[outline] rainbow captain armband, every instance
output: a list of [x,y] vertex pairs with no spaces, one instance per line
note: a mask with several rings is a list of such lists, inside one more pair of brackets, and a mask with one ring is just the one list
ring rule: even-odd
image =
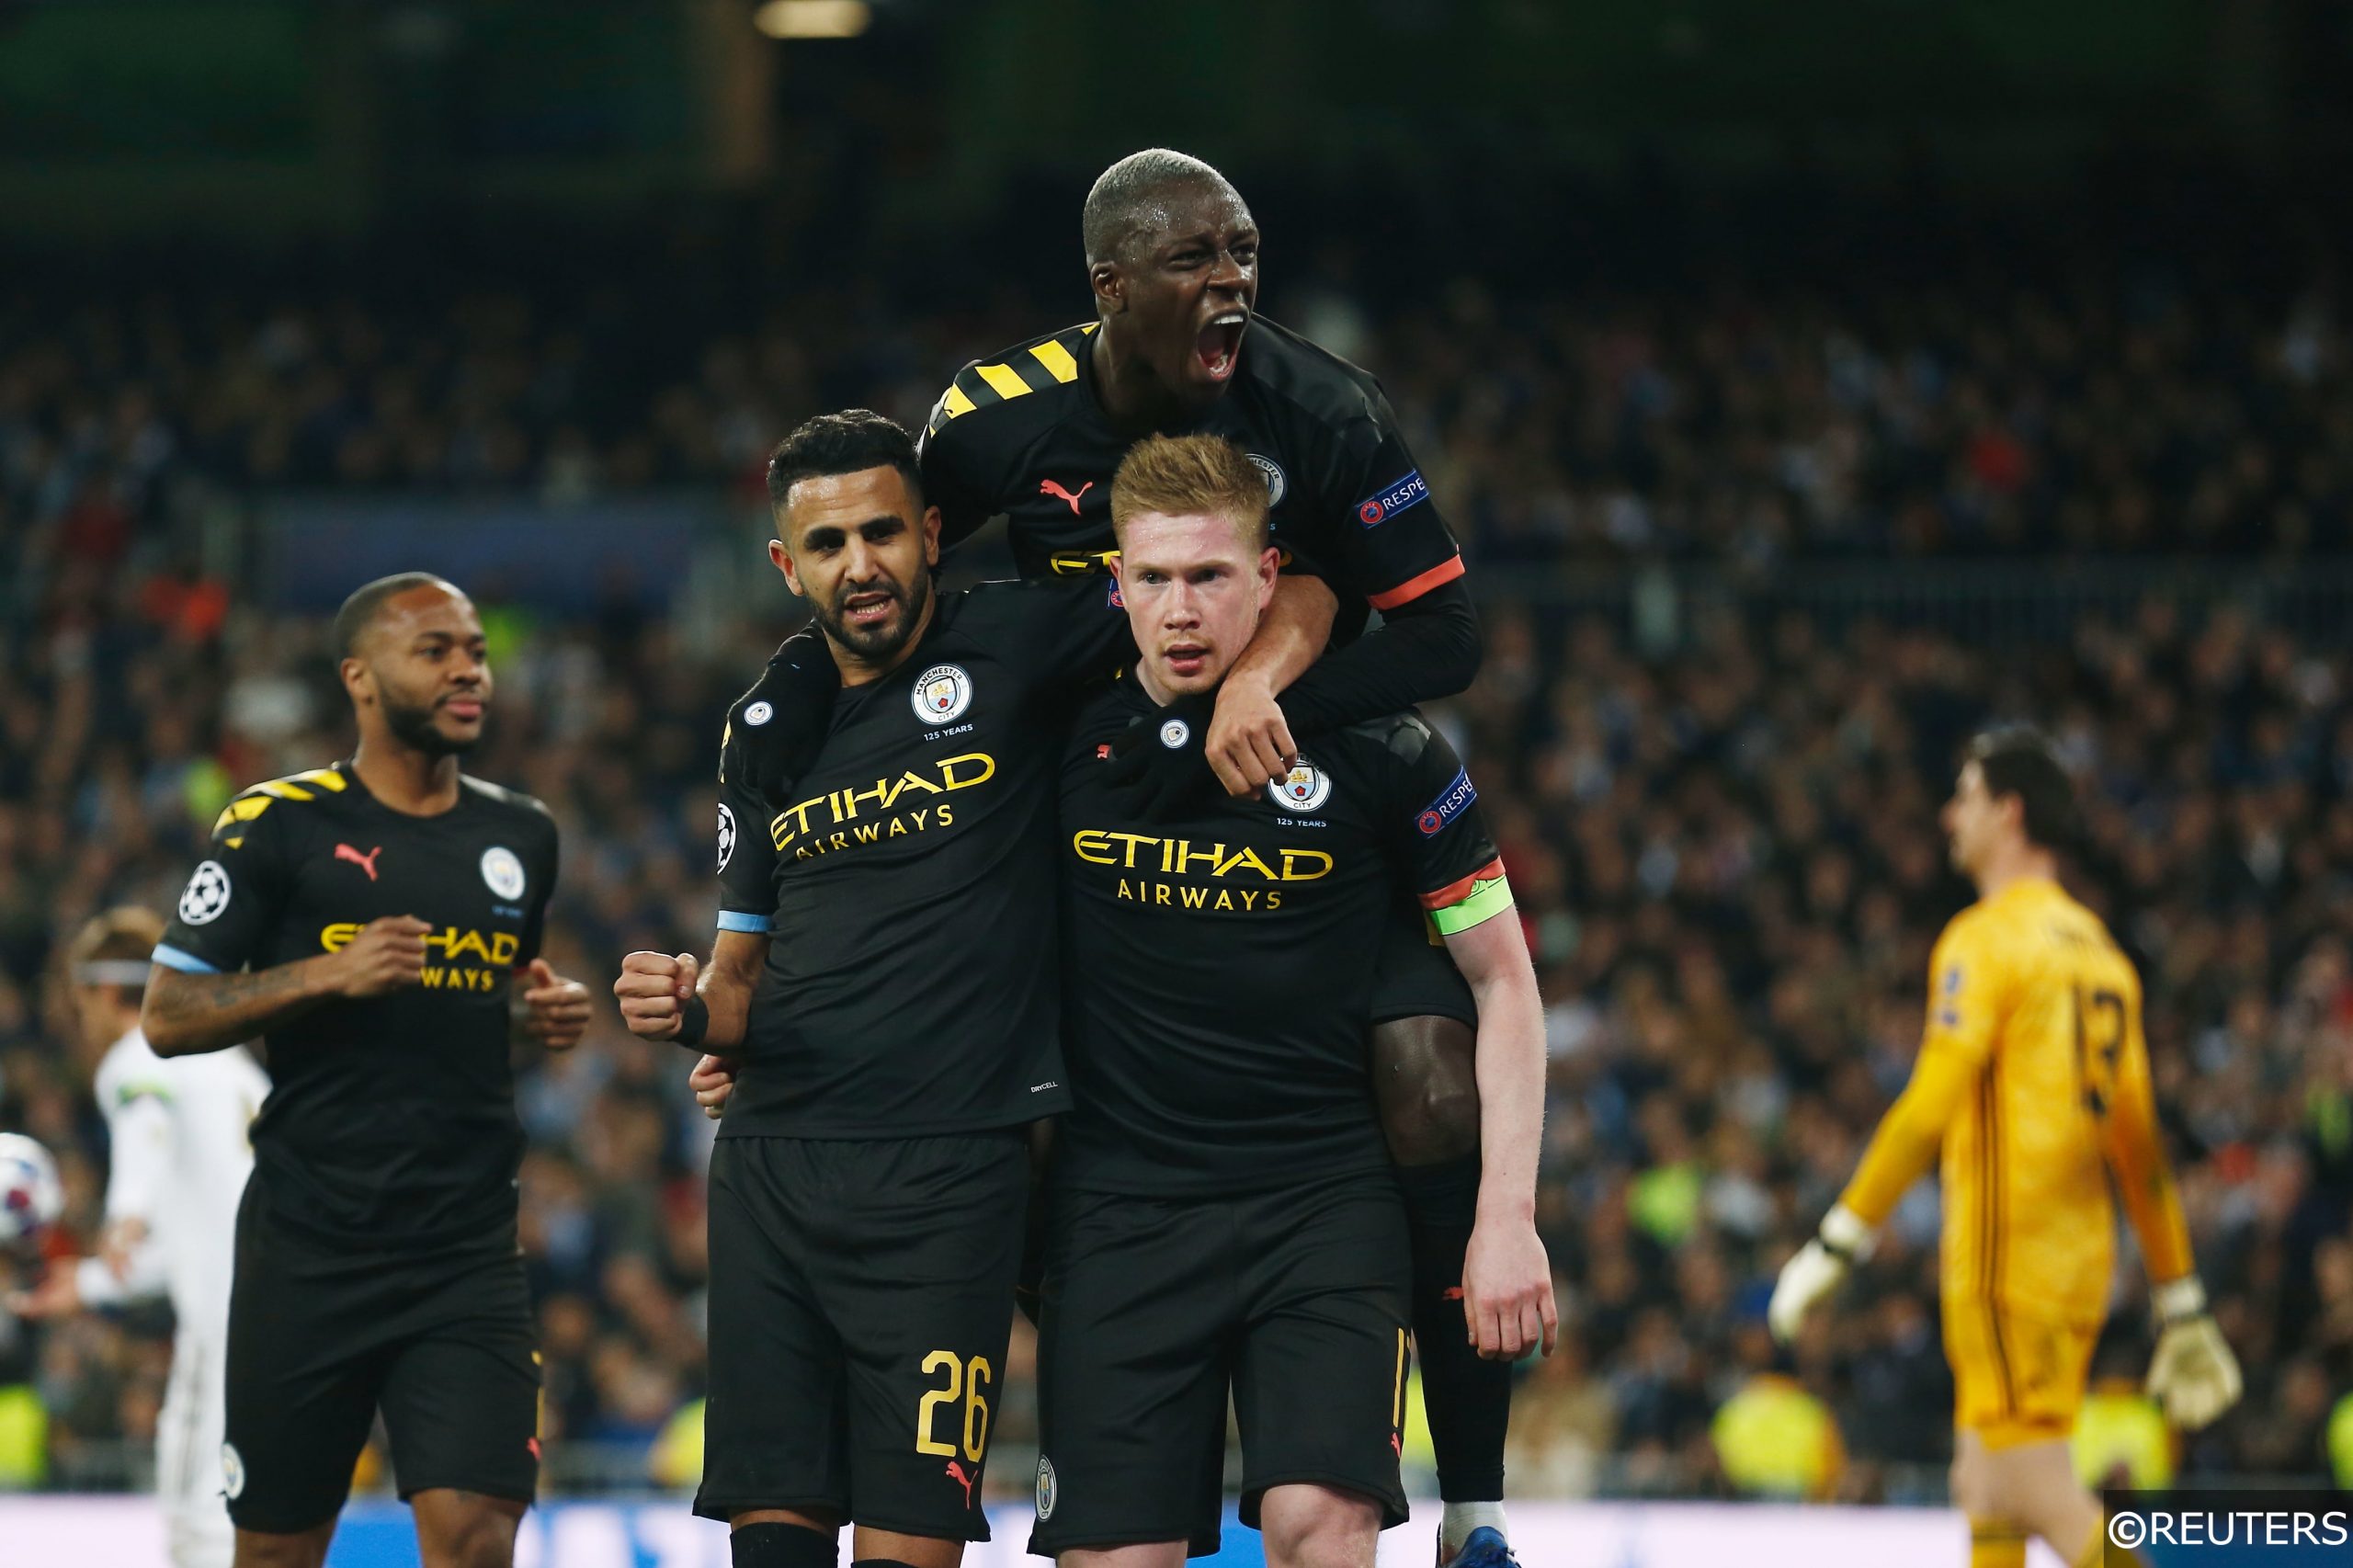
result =
[[1468,930],[1513,907],[1513,900],[1503,863],[1498,857],[1478,870],[1438,891],[1422,894],[1419,900],[1433,926],[1442,936],[1449,936]]

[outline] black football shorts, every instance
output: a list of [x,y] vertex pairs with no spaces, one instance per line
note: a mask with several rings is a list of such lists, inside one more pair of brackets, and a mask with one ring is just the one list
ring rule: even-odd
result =
[[706,1410],[706,1466],[694,1511],[722,1521],[753,1509],[787,1508],[833,1514],[871,1528],[941,1540],[988,1540],[981,1485],[992,1415],[1002,1389],[1028,1199],[1028,1147],[1022,1129],[978,1134],[864,1142],[722,1136],[714,1150],[709,1180],[709,1396]]
[[447,1487],[529,1503],[538,1471],[539,1357],[523,1264],[511,1231],[421,1255],[392,1255],[328,1244],[274,1221],[263,1182],[249,1180],[238,1213],[226,1369],[226,1442],[221,1455],[229,1515],[239,1529],[299,1534],[334,1518],[347,1495],[354,1470],[381,1408],[400,1495]]
[[1407,1368],[1408,1231],[1392,1178],[1384,1170],[1233,1198],[1169,1199],[1064,1190],[1056,1194],[1048,1246],[1040,1345],[1040,1452],[1032,1554],[1182,1539],[1195,1557],[1219,1549],[1229,1393],[1239,1427],[1244,1457],[1242,1521],[1256,1528],[1263,1494],[1282,1483],[1316,1483],[1365,1495],[1381,1506],[1384,1528],[1406,1519],[1398,1449]]

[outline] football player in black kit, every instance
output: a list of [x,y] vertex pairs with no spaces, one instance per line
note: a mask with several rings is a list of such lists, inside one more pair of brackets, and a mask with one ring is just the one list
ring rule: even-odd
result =
[[[1267,479],[1275,541],[1290,562],[1256,636],[1215,694],[1187,696],[1119,739],[1123,767],[1156,802],[1211,778],[1239,798],[1286,774],[1303,737],[1462,690],[1476,673],[1480,638],[1461,555],[1371,375],[1256,313],[1260,234],[1240,194],[1206,163],[1157,148],[1131,155],[1107,169],[1087,196],[1082,222],[1096,318],[1015,347],[961,370],[928,420],[920,455],[926,497],[941,509],[943,545],[953,545],[999,511],[1007,515],[1015,556],[1028,576],[1103,572],[1113,551],[1108,500],[1113,472],[1132,441],[1152,433],[1210,432],[1235,441]],[[1383,1126],[1407,1200],[1414,1266],[1414,1324],[1442,1499],[1440,1562],[1494,1568],[1506,1556],[1502,1504],[1510,1368],[1472,1350],[1461,1314],[1462,1264],[1474,1218],[1480,1119],[1468,989],[1409,901],[1399,901],[1387,927],[1369,1040]],[[835,676],[811,634],[780,648],[759,691],[779,712],[745,763],[780,794],[802,763]],[[1336,605],[1342,645],[1322,657]],[[1384,624],[1359,637],[1370,606]]]
[[757,689],[731,709],[722,747],[719,933],[707,968],[688,954],[631,953],[614,986],[626,1022],[639,1036],[724,1053],[745,1065],[709,1173],[710,1391],[699,1515],[730,1521],[736,1568],[831,1568],[845,1519],[857,1562],[953,1568],[966,1541],[989,1539],[981,1490],[992,1403],[1002,1387],[1029,1183],[1026,1126],[1068,1106],[1061,1053],[1053,850],[1056,755],[1084,671],[1106,670],[1129,632],[1104,581],[1002,583],[951,594],[934,589],[939,513],[925,504],[911,436],[864,410],[813,419],[779,444],[769,465],[774,564],[810,603],[842,679],[824,735],[794,792],[767,797],[746,776],[745,747],[779,717]]
[[1130,672],[1082,708],[1066,745],[1061,780],[1065,1012],[1074,1100],[1056,1150],[1040,1345],[1041,1445],[1034,1551],[1057,1553],[1065,1568],[1170,1568],[1217,1547],[1228,1392],[1243,1434],[1243,1521],[1263,1529],[1270,1568],[1370,1566],[1379,1529],[1404,1519],[1397,1450],[1407,1363],[1405,1218],[1370,1102],[1361,1029],[1374,994],[1383,913],[1400,887],[1428,915],[1473,989],[1483,1159],[1461,1304],[1481,1351],[1506,1358],[1551,1344],[1557,1313],[1533,1208],[1544,1088],[1541,1005],[1502,863],[1482,821],[1472,783],[1444,741],[1409,710],[1319,734],[1282,777],[1246,799],[1207,800],[1161,819],[1142,815],[1108,777],[1117,737],[1185,694],[1212,694],[1251,636],[1278,576],[1261,477],[1238,448],[1211,435],[1140,441],[1120,466],[1112,501],[1121,552],[1116,572],[1139,653]]
[[540,957],[545,909],[557,872],[557,828],[540,801],[460,773],[459,757],[478,742],[493,690],[481,624],[468,598],[441,578],[411,573],[373,581],[350,596],[333,623],[343,683],[358,717],[358,744],[350,759],[250,788],[225,809],[155,953],[141,1025],[159,1056],[201,1053],[260,1037],[273,1087],[253,1131],[256,1163],[239,1210],[226,1367],[224,1481],[238,1568],[314,1568],[323,1562],[360,1450],[381,1409],[401,1494],[411,1506],[427,1568],[506,1568],[537,1477],[538,1354],[517,1234],[516,1174],[525,1137],[514,1113],[510,1049],[523,1040],[563,1050],[577,1042],[590,1016],[587,994]]

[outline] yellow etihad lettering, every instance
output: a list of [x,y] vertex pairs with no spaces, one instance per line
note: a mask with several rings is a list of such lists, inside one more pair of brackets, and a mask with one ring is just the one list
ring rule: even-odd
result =
[[421,983],[426,989],[457,990],[486,994],[496,990],[496,977],[491,970],[476,968],[444,967],[426,965],[421,970]]
[[1319,880],[1331,872],[1335,866],[1334,858],[1329,853],[1305,848],[1286,847],[1281,850],[1282,881],[1296,881]]
[[1211,867],[1211,874],[1222,877],[1225,875],[1231,863],[1225,860],[1225,844],[1215,843],[1205,850],[1195,850],[1188,840],[1170,840],[1174,852],[1172,865],[1165,858],[1163,869],[1179,875],[1187,873],[1196,862]]
[[868,844],[876,843],[882,835],[882,824],[876,823],[858,824],[853,830],[858,842]]
[[919,770],[908,769],[896,778],[880,778],[871,785],[837,790],[800,802],[778,813],[768,824],[772,844],[779,851],[794,846],[795,842],[817,834],[820,853],[824,852],[824,829],[858,820],[870,801],[877,813],[892,810],[902,796],[912,790],[936,796],[975,787],[993,778],[997,767],[989,754],[971,753],[943,759]]
[[1206,874],[1218,880],[1247,875],[1267,882],[1288,883],[1318,881],[1336,869],[1335,857],[1325,851],[1287,846],[1275,851],[1274,862],[1250,846],[1233,847],[1220,841],[1199,846],[1188,840],[1112,830],[1079,829],[1071,835],[1072,853],[1081,860],[1127,870],[1154,870],[1171,876]]
[[[519,936],[510,932],[483,933],[478,930],[449,927],[428,932],[422,940],[428,949],[438,948],[444,960],[454,964],[458,959],[472,956],[492,970],[512,967],[519,949]],[[350,943],[364,926],[360,922],[335,922],[323,927],[320,937],[323,951],[335,953]]]
[[1205,912],[1246,913],[1271,912],[1281,908],[1282,892],[1278,888],[1210,887],[1169,883],[1124,877],[1117,878],[1114,895],[1117,900],[1147,903],[1154,906]]
[[1218,866],[1215,874],[1222,878],[1231,875],[1237,868],[1245,866],[1256,872],[1263,879],[1270,881],[1277,879],[1277,873],[1251,848],[1244,846],[1232,858],[1225,860]]

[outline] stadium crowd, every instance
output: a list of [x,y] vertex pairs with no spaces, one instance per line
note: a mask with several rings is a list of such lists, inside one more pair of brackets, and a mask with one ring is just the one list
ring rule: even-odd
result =
[[[1274,316],[1381,373],[1468,546],[1493,566],[1681,556],[1762,566],[1785,559],[2195,552],[2298,557],[2353,550],[2353,339],[2325,283],[2268,308],[2145,278],[2134,287],[1721,297],[1709,305],[1625,291],[1533,299],[1466,279],[1376,317],[1333,274],[1278,275],[1263,301]],[[0,300],[0,485],[18,528],[60,528],[86,553],[117,546],[127,529],[210,495],[278,487],[536,494],[555,503],[664,484],[725,484],[755,496],[767,448],[806,411],[861,401],[919,425],[955,367],[976,352],[1062,325],[1086,308],[1074,278],[1050,304],[1021,297],[961,313],[894,311],[873,285],[795,288],[790,309],[696,310],[692,288],[661,290],[676,312],[642,312],[610,287],[568,303],[488,290],[426,306],[257,290],[66,304],[35,291]]]
[[[1563,1349],[1524,1373],[1511,1449],[1514,1493],[1724,1491],[1752,1484],[1710,1435],[1716,1412],[1742,1388],[1787,1374],[1836,1420],[1847,1467],[1797,1476],[1795,1489],[1903,1495],[1949,1453],[1949,1391],[1936,1327],[1933,1192],[1915,1191],[1863,1279],[1784,1358],[1763,1331],[1772,1272],[1835,1195],[1909,1064],[1930,940],[1966,893],[1945,868],[1936,817],[1960,739],[1987,718],[2032,716],[2053,729],[2087,785],[2081,882],[2144,968],[2152,1048],[2201,1266],[2250,1379],[2246,1403],[2188,1447],[2184,1473],[2352,1474],[2353,1169],[2353,667],[2340,638],[2302,640],[2225,602],[2165,600],[1996,649],[1891,619],[1769,612],[1737,597],[1662,638],[1520,593],[1544,564],[1663,555],[1761,567],[1787,558],[2190,551],[2324,555],[2353,546],[2353,391],[2345,339],[2318,299],[2256,323],[2175,297],[1722,308],[1674,317],[1637,301],[1514,308],[1466,283],[1434,314],[1380,324],[1304,284],[1282,315],[1381,370],[1470,556],[1488,641],[1478,686],[1442,710],[1492,805],[1545,986],[1552,1096],[1540,1218],[1562,1286]],[[324,762],[347,746],[317,622],[265,609],[202,537],[218,508],[280,486],[530,491],[548,502],[670,484],[755,490],[764,449],[801,413],[861,400],[918,420],[956,362],[1061,316],[900,322],[856,296],[671,359],[618,307],[546,320],[516,300],[475,299],[421,321],[350,305],[0,309],[0,1121],[59,1150],[73,1196],[71,1237],[92,1234],[106,1165],[85,1053],[73,1049],[55,951],[86,915],[117,901],[168,907],[216,811],[239,784]],[[544,1340],[551,1483],[692,1479],[708,1128],[684,1093],[685,1059],[632,1041],[608,1009],[575,1052],[524,1062],[522,1229]],[[566,834],[548,954],[564,973],[608,977],[627,949],[704,950],[711,930],[711,761],[721,714],[783,627],[779,618],[689,649],[668,622],[628,609],[563,620],[523,603],[485,603],[498,686],[490,738],[468,769],[540,795]],[[151,1433],[168,1339],[140,1312],[28,1332],[0,1318],[0,1385],[29,1386],[46,1417],[45,1458],[0,1437],[0,1484],[111,1481],[113,1445]],[[2102,1369],[2138,1373],[2144,1295],[2124,1290]],[[1017,1376],[995,1416],[1004,1441],[1033,1431]]]

